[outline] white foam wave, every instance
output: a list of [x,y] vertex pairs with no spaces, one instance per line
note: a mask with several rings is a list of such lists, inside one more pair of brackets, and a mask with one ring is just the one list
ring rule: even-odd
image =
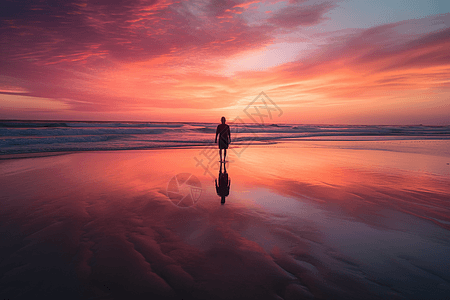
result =
[[[197,145],[208,145],[213,143],[217,124],[205,123],[180,123],[94,122],[9,121],[0,121],[0,154],[12,154],[46,152],[63,151],[80,151],[146,149],[162,147],[183,147]],[[275,142],[285,139],[317,139],[326,140],[369,139],[385,138],[394,139],[450,139],[450,126],[381,126],[317,125],[275,124],[263,126],[256,124],[231,124],[232,139],[234,143],[246,143],[256,141],[266,141]]]

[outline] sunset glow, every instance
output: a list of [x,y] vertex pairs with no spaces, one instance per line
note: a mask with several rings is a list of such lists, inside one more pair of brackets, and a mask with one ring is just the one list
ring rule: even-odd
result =
[[448,125],[450,112],[450,6],[448,1],[361,1],[172,1],[103,1],[77,0],[70,2],[46,1],[6,1],[1,4],[0,26],[0,119],[22,119],[217,122],[223,114],[229,119],[246,115],[241,112],[262,90],[284,111],[276,123],[345,124],[413,124]]

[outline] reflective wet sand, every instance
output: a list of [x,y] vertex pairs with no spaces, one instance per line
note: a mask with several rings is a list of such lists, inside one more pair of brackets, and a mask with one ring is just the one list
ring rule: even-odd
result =
[[[0,294],[7,299],[29,299],[39,297],[63,297],[67,299],[301,299],[445,299],[450,293],[450,188],[450,143],[446,141],[288,141],[271,145],[254,144],[230,149],[226,170],[229,181],[229,194],[222,205],[214,180],[220,178],[217,150],[210,163],[201,148],[139,151],[86,152],[55,156],[4,160],[0,161],[0,218],[0,277]],[[177,205],[166,191],[175,175],[180,199],[187,196],[196,200],[194,205]],[[193,189],[189,175],[198,178],[201,189]]]

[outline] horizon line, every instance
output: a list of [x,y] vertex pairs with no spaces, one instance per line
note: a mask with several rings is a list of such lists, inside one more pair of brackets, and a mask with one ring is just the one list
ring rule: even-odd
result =
[[[181,124],[188,124],[192,123],[196,124],[200,123],[209,124],[217,124],[221,122],[204,122],[182,121],[140,121],[132,120],[134,121],[119,120],[121,121],[113,120],[106,121],[98,120],[64,120],[42,119],[0,119],[0,122],[61,122],[84,123],[153,123],[160,124],[164,123]],[[333,123],[274,123],[257,124],[253,122],[247,123],[243,122],[242,124],[253,124],[262,126],[283,125],[323,125],[346,126],[416,126],[439,127],[443,127],[450,126],[450,124],[440,125],[429,125],[421,123],[417,124],[355,124]]]

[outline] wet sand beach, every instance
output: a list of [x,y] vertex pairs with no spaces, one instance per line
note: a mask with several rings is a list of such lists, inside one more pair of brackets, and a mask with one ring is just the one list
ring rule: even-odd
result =
[[292,140],[269,145],[257,143],[230,148],[226,169],[230,181],[229,194],[222,205],[214,183],[219,176],[218,150],[214,149],[208,160],[204,148],[79,152],[55,156],[0,160],[0,258],[0,298],[11,299],[292,299],[447,299],[450,291],[450,141],[444,140],[316,141],[298,141]]

